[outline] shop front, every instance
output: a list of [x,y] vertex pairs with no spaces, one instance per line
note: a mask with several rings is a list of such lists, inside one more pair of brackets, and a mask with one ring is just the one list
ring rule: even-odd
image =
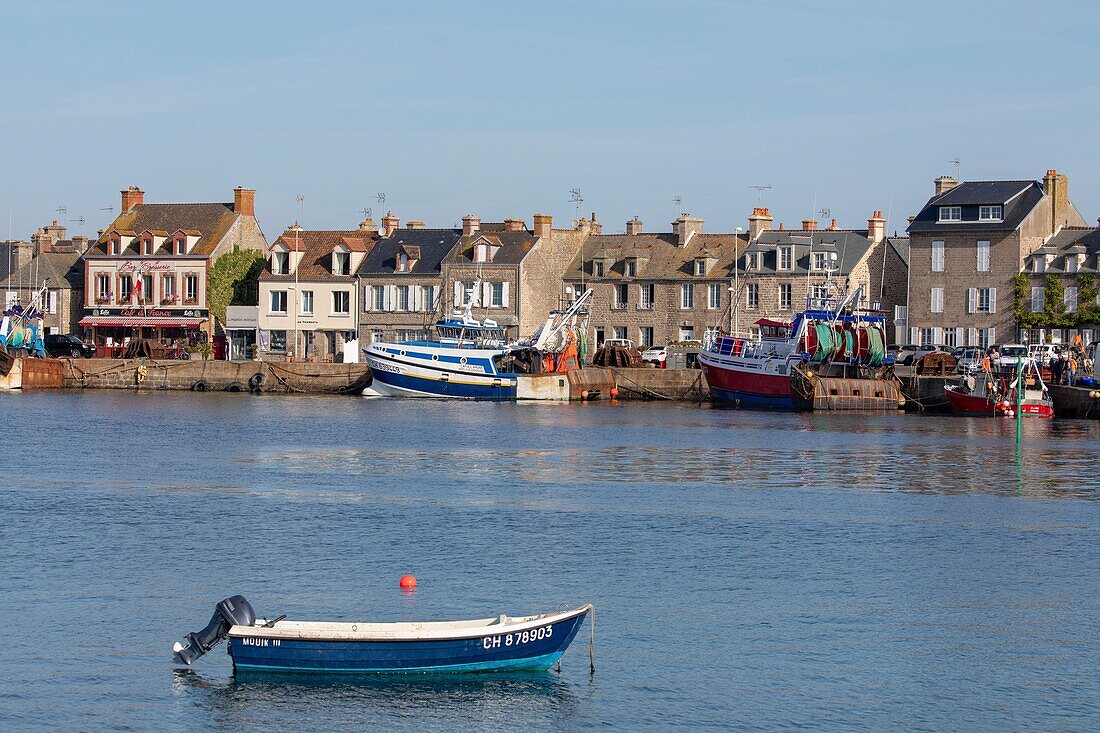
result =
[[120,358],[132,340],[138,338],[152,340],[162,350],[164,358],[188,358],[184,354],[208,342],[208,314],[206,310],[193,309],[172,311],[158,309],[130,308],[119,309],[97,308],[79,322],[86,331],[86,339],[97,346],[97,356],[109,358]]
[[227,306],[226,332],[228,345],[227,358],[232,361],[250,360],[255,358],[258,347],[257,343],[259,312],[259,306]]

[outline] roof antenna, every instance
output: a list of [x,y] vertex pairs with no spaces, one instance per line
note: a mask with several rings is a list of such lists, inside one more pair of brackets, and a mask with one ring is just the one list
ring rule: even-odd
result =
[[380,192],[375,195],[375,197],[381,208],[385,204],[386,196],[384,192]]
[[584,199],[579,188],[571,188],[570,191],[571,195],[569,201],[575,204],[576,214],[576,222],[579,222],[581,217],[580,212]]
[[956,167],[956,180],[961,182],[961,161],[958,157],[953,159],[948,162],[952,164]]
[[679,211],[679,215],[684,216],[683,205],[683,201],[682,196],[676,195],[673,199],[677,209]]
[[757,207],[759,207],[762,202],[762,196],[764,191],[772,188],[772,185],[750,185],[749,188],[756,189],[757,193]]
[[360,210],[364,215],[365,219],[369,219],[372,218],[372,211],[371,207],[366,207]]
[[85,222],[85,218],[82,216],[75,219],[69,221],[78,223],[82,226]]
[[64,205],[60,205],[54,210],[60,217],[67,213],[67,207]]

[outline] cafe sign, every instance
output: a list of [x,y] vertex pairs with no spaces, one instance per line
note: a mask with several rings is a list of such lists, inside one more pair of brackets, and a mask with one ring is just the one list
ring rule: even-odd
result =
[[96,308],[91,310],[91,315],[103,317],[115,316],[131,318],[162,318],[173,317],[196,318],[206,318],[208,311],[203,309],[170,310],[151,308]]
[[169,262],[145,261],[131,261],[117,262],[117,271],[142,274],[146,273],[175,271],[174,264]]

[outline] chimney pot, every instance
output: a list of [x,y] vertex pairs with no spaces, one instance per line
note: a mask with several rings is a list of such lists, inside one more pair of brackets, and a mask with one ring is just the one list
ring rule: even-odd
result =
[[773,219],[770,215],[769,209],[765,207],[754,207],[752,215],[748,219],[749,226],[748,231],[750,241],[754,241],[759,237],[762,232],[770,230]]
[[641,233],[643,228],[643,223],[636,215],[634,218],[626,223],[626,233],[632,237]]
[[523,231],[525,228],[525,224],[522,219],[510,218],[506,218],[504,221],[504,231],[509,232],[514,232]]
[[813,219],[806,219],[802,221],[802,231],[817,231],[818,221]]
[[884,240],[886,235],[886,221],[883,217],[881,211],[875,210],[872,216],[868,221],[868,238],[872,243],[877,244]]
[[958,180],[950,176],[940,176],[934,180],[934,189],[936,197],[954,188],[958,185]]

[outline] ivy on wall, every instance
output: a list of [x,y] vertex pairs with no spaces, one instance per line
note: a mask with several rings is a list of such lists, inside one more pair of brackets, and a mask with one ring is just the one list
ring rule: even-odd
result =
[[263,252],[255,250],[244,250],[236,249],[223,255],[216,260],[210,270],[208,280],[208,302],[210,311],[221,323],[225,323],[227,305],[255,305],[258,301],[258,278],[263,269],[265,261]]
[[1047,275],[1044,282],[1044,307],[1042,312],[1035,313],[1031,312],[1031,282],[1026,274],[1020,273],[1013,277],[1013,316],[1018,327],[1030,329],[1075,328],[1100,324],[1100,308],[1097,304],[1097,297],[1100,291],[1095,275],[1088,273],[1083,273],[1077,276],[1078,290],[1078,307],[1075,313],[1067,313],[1064,300],[1065,288],[1061,278],[1056,275]]

